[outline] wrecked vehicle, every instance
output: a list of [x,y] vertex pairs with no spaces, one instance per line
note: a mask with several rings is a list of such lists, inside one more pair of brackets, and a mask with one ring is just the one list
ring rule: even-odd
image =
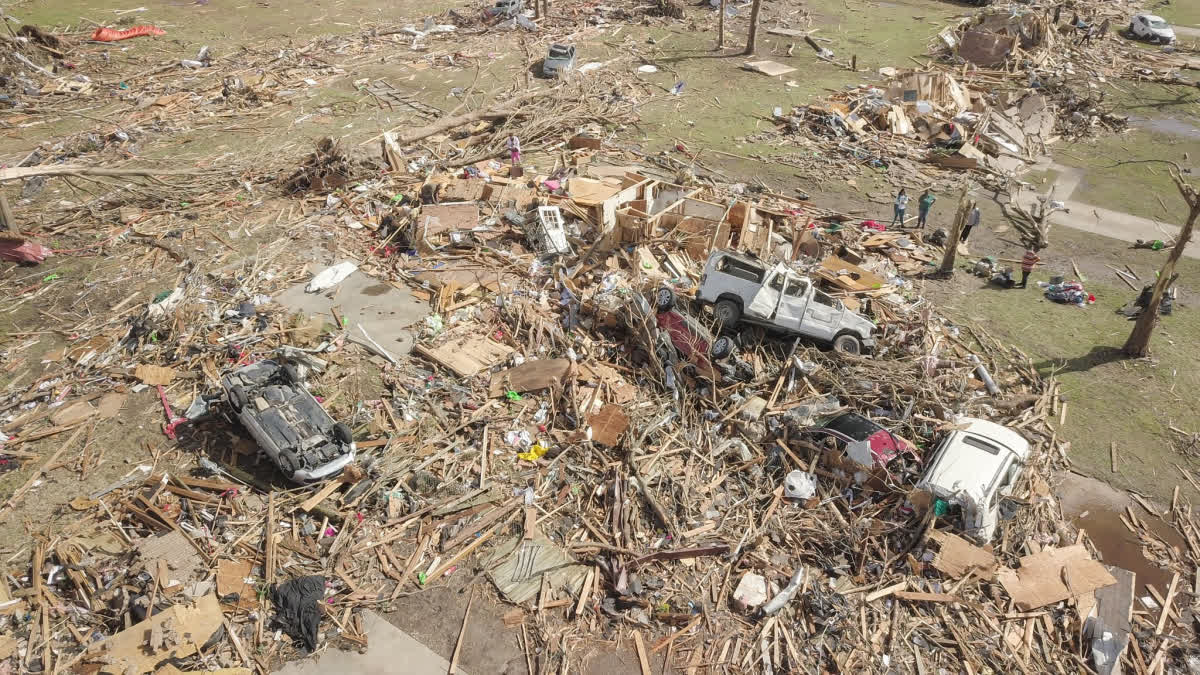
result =
[[814,282],[781,264],[770,267],[757,258],[728,251],[714,251],[708,258],[697,294],[699,300],[712,306],[718,323],[730,328],[741,322],[762,326],[773,331],[802,336],[823,343],[830,344],[839,351],[857,355],[874,346],[874,323],[847,308],[842,303],[816,288]]
[[636,354],[635,360],[648,362],[651,351],[663,370],[686,370],[714,382],[741,376],[746,368],[745,364],[730,364],[725,361],[734,353],[734,341],[728,336],[716,336],[696,317],[676,306],[676,296],[672,290],[664,287],[655,292],[653,305],[640,293],[634,293],[629,300],[626,322],[640,344],[642,353]]
[[866,466],[876,465],[880,467],[886,467],[894,460],[904,454],[917,458],[917,447],[906,439],[895,434],[875,421],[854,412],[847,412],[831,418],[816,426],[809,427],[804,430],[808,435],[831,437],[857,463]]
[[1029,442],[1012,429],[989,421],[975,418],[961,418],[956,427],[937,445],[929,459],[925,473],[917,483],[914,498],[922,492],[928,495],[935,515],[956,522],[963,532],[985,544],[991,540],[999,521],[1001,498],[1008,496],[1022,473],[1031,450]]
[[302,483],[322,480],[336,475],[354,460],[356,449],[349,426],[336,422],[305,387],[295,366],[262,359],[221,377],[221,384],[230,407],[245,428],[289,480]]
[[1176,35],[1173,29],[1165,20],[1158,16],[1149,14],[1137,14],[1132,18],[1128,28],[1130,36],[1136,39],[1166,45],[1174,43],[1176,39]]
[[574,45],[552,44],[549,48],[547,56],[543,61],[542,72],[545,77],[561,77],[574,69],[576,58],[576,49]]

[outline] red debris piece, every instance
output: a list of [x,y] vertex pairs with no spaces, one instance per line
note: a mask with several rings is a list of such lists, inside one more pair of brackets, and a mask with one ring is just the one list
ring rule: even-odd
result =
[[108,42],[117,41],[144,36],[160,36],[167,33],[158,27],[146,25],[140,25],[123,30],[117,30],[105,27],[97,28],[95,32],[91,35],[91,40]]
[[53,254],[51,249],[31,241],[23,241],[0,239],[0,260],[30,263],[40,263]]

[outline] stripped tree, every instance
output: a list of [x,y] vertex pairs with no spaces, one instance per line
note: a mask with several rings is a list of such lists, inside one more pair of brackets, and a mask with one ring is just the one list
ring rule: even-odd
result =
[[1149,343],[1158,319],[1160,306],[1167,289],[1177,276],[1174,272],[1175,267],[1190,239],[1197,219],[1200,215],[1200,191],[1194,186],[1184,181],[1179,166],[1172,162],[1167,162],[1170,166],[1170,173],[1181,195],[1187,204],[1189,209],[1187,219],[1165,263],[1159,272],[1149,302],[1138,317],[1134,327],[1123,347],[1123,352],[1130,357],[1143,357],[1149,355]]

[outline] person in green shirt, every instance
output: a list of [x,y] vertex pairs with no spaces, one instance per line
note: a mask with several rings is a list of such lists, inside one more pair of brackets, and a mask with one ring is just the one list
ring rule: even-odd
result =
[[929,211],[937,198],[927,188],[922,194],[918,201],[919,213],[917,227],[921,228],[925,227]]

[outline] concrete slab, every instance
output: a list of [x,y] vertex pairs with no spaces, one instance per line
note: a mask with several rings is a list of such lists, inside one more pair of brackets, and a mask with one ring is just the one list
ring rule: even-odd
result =
[[[275,295],[274,300],[293,311],[323,315],[332,319],[331,309],[335,307],[347,322],[346,326],[356,336],[360,336],[354,324],[361,324],[371,337],[394,356],[408,354],[412,347],[414,332],[406,329],[420,321],[429,313],[427,303],[416,299],[407,289],[397,288],[386,282],[356,271],[335,287],[319,293],[306,293],[304,289],[307,280]],[[314,275],[325,269],[321,267],[314,270]]]
[[[274,672],[278,675],[344,675],[350,673],[357,675],[390,675],[403,672],[407,675],[446,675],[449,671],[449,662],[406,633],[395,627],[383,617],[368,610],[363,610],[363,624],[367,634],[369,646],[365,654],[338,650],[328,650],[316,658],[309,658],[290,662]],[[460,675],[467,675],[460,666],[454,671]]]

